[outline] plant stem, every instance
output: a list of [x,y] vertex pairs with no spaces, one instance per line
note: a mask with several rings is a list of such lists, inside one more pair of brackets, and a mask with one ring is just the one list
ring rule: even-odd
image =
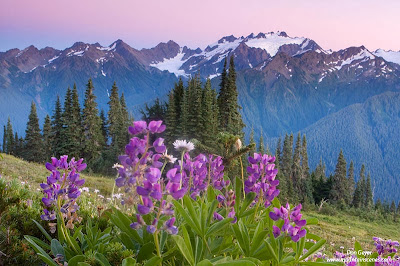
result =
[[[161,258],[161,254],[160,249],[158,237],[158,232],[157,230],[154,234],[154,239],[156,247],[157,255],[157,256]],[[161,263],[160,264],[161,266]]]
[[241,170],[242,184],[243,193],[243,197],[245,197],[245,188],[244,173],[242,159],[240,155],[239,158],[241,166]]

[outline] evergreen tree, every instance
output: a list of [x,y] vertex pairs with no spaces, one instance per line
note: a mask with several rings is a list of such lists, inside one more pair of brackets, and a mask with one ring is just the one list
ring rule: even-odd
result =
[[307,143],[306,137],[307,136],[303,135],[301,153],[302,173],[302,175],[304,178],[308,178],[309,176],[310,169],[309,168],[308,160]]
[[71,109],[72,115],[72,121],[70,122],[71,130],[72,128],[72,133],[70,139],[71,144],[70,149],[71,147],[71,152],[70,156],[77,158],[81,158],[83,156],[82,151],[83,153],[82,146],[84,138],[82,126],[82,119],[81,108],[80,106],[78,93],[77,89],[76,84],[74,84],[72,92],[72,111]]
[[365,187],[366,183],[365,178],[365,168],[364,164],[363,164],[360,171],[360,175],[359,179],[357,183],[357,186],[354,193],[353,199],[353,203],[352,205],[356,208],[360,208],[364,206],[365,198]]
[[396,206],[394,200],[392,200],[390,207],[390,212],[393,216],[394,218],[396,214]]
[[6,139],[6,143],[5,145],[6,149],[5,149],[7,154],[13,154],[14,146],[14,136],[13,129],[10,118],[9,116],[8,118],[6,130],[6,135],[5,133]]
[[371,184],[371,177],[369,172],[367,178],[367,179],[365,187],[365,202],[364,207],[368,209],[370,209],[373,205],[373,194]]
[[290,138],[286,133],[283,144],[282,161],[282,171],[286,178],[287,177],[291,177],[291,173],[292,159],[292,147],[290,142]]
[[19,137],[18,139],[18,134],[19,133],[15,132],[14,143],[14,149],[13,154],[18,157],[22,156],[21,155],[21,153],[23,148],[24,147],[20,146]]
[[281,147],[282,143],[281,145],[282,140],[281,137],[279,137],[276,148],[275,156],[276,158],[275,162],[276,168],[280,170],[281,168]]
[[61,153],[64,154],[71,156],[73,153],[74,144],[73,143],[74,128],[72,122],[73,124],[73,115],[72,96],[72,92],[70,88],[68,87],[65,98],[64,105],[64,110],[62,114],[62,125],[63,125],[61,133]]
[[62,133],[63,127],[62,116],[62,112],[60,100],[59,96],[57,96],[57,99],[55,105],[55,109],[52,118],[52,132],[51,136],[52,142],[52,153],[55,157],[59,158],[62,154]]
[[202,89],[201,85],[200,76],[196,75],[195,77],[189,80],[188,88],[188,92],[190,101],[189,102],[188,125],[188,130],[189,138],[199,138],[198,133],[200,133],[202,129],[203,122],[202,111]]
[[354,169],[354,165],[352,160],[350,163],[350,164],[348,172],[347,184],[347,188],[345,196],[346,196],[346,203],[351,206],[354,195],[355,188]]
[[181,106],[180,114],[181,114],[179,122],[179,134],[181,134],[177,137],[180,139],[183,138],[183,139],[188,137],[188,131],[189,111],[189,103],[190,99],[189,96],[189,92],[188,90],[184,90],[183,96],[183,100]]
[[259,144],[258,152],[262,154],[262,155],[265,154],[264,142],[263,137],[263,133],[261,129]]
[[[115,82],[114,83],[111,90],[110,99],[108,103],[109,107],[108,116],[108,123],[109,125],[108,132],[111,139],[110,147],[114,152],[116,156],[121,151],[125,144],[125,136],[126,135],[122,134],[124,125],[125,125],[123,116],[122,111],[121,103],[118,92],[118,88]],[[106,140],[107,132],[106,128],[105,115],[104,117],[104,121],[102,126],[103,130],[103,135]],[[146,105],[147,109],[149,107]]]
[[165,103],[161,103],[159,98],[156,98],[153,104],[154,105],[149,106],[146,102],[145,107],[145,109],[140,110],[140,111],[142,115],[142,119],[148,122],[149,122],[153,120],[161,120],[165,121],[166,113],[167,108]]
[[377,212],[382,212],[383,208],[382,204],[380,199],[378,199],[375,204],[375,210],[379,211]]
[[397,222],[400,216],[400,202],[399,200],[398,204],[395,216],[395,221]]
[[101,126],[101,130],[103,138],[104,143],[105,145],[108,141],[108,135],[107,120],[103,109],[101,109],[100,114]]
[[52,133],[51,120],[49,115],[46,115],[43,127],[43,152],[44,158],[45,160],[49,160],[52,155]]
[[232,55],[230,58],[229,70],[228,75],[224,74],[224,71],[226,71],[226,67],[224,67],[222,76],[220,93],[218,99],[220,118],[220,125],[222,130],[240,137],[243,138],[243,130],[244,124],[241,117],[240,111],[241,107],[238,103],[238,94],[236,84],[236,74],[234,62],[234,58]]
[[121,133],[121,136],[124,136],[125,141],[123,147],[125,147],[125,145],[128,141],[129,142],[130,137],[128,131],[129,126],[131,125],[133,121],[133,117],[129,114],[125,99],[124,93],[121,93],[120,102],[121,106],[121,110],[123,123],[123,129]]
[[39,120],[37,115],[36,106],[32,101],[30,114],[28,120],[25,137],[24,154],[24,159],[31,161],[38,162],[42,162],[44,158],[43,153],[43,145],[41,131],[39,125]]
[[175,140],[177,133],[178,122],[177,119],[177,112],[176,108],[175,99],[173,91],[171,91],[168,96],[169,99],[166,114],[166,130],[165,132],[167,143],[170,144]]
[[201,142],[210,147],[214,147],[216,144],[216,139],[218,128],[218,117],[214,113],[214,106],[213,106],[215,99],[214,100],[215,94],[211,87],[211,82],[208,78],[204,87],[202,99],[202,116],[198,117],[200,126],[199,130]]
[[85,96],[83,114],[83,121],[82,121],[84,132],[84,156],[89,163],[93,163],[99,156],[102,148],[104,144],[104,140],[101,131],[101,121],[98,115],[97,103],[95,102],[96,97],[93,92],[94,88],[93,84],[91,79],[88,80]]
[[[254,134],[254,130],[253,126],[252,126],[249,138],[249,145],[251,144],[255,144]],[[249,153],[249,156],[253,156],[253,154],[256,150],[257,149],[253,150],[255,149],[251,150]]]
[[7,138],[7,134],[6,127],[7,126],[3,125],[3,140],[2,151],[3,153],[7,153],[6,150],[7,140],[6,142]]
[[346,162],[343,153],[341,149],[336,166],[335,173],[333,177],[332,184],[332,188],[330,197],[333,201],[337,203],[341,203],[346,201],[345,195],[348,188],[347,186],[346,169]]
[[292,163],[292,168],[291,173],[292,171],[292,179],[294,190],[301,201],[303,201],[305,195],[305,191],[302,182],[302,177],[301,156],[301,136],[299,132],[298,134],[295,146]]

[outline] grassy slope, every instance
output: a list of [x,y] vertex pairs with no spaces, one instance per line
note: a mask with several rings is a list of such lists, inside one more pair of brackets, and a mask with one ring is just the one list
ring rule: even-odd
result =
[[[0,159],[0,174],[3,176],[13,178],[29,184],[33,187],[39,188],[39,184],[45,182],[46,178],[49,174],[49,171],[41,164],[34,163],[30,163],[9,155],[1,154],[4,159]],[[84,187],[85,186],[95,189],[99,189],[103,195],[110,195],[112,191],[114,184],[114,179],[112,178],[93,175],[89,175],[85,173],[80,176],[86,180]]]
[[[311,232],[327,239],[326,250],[330,253],[336,250],[340,251],[343,245],[345,253],[348,248],[354,247],[354,240],[359,241],[365,250],[372,250],[372,236],[378,236],[384,238],[390,238],[394,240],[400,240],[400,235],[399,224],[383,222],[382,223],[361,221],[358,217],[339,212],[337,216],[331,216],[309,211],[305,213],[306,217],[315,217],[319,219],[320,223],[311,227]],[[33,188],[37,188],[39,183],[43,182],[48,174],[48,172],[43,165],[33,163],[29,163],[11,156],[2,154],[4,158],[0,162],[0,173],[3,177],[10,178],[17,178],[21,181],[27,182]],[[108,195],[112,192],[114,181],[112,178],[97,176],[82,175],[87,181],[85,185],[92,189],[96,188],[100,190],[103,195]]]

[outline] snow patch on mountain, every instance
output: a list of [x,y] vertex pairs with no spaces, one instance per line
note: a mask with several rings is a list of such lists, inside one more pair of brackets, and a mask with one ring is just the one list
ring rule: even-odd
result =
[[283,36],[278,33],[271,32],[273,33],[268,33],[263,36],[259,38],[256,38],[250,39],[245,42],[247,46],[255,48],[258,48],[266,50],[268,54],[272,55],[270,56],[275,56],[282,45],[291,44],[295,44],[300,45],[307,39],[297,37],[291,38],[293,37],[287,37]]
[[390,62],[398,64],[400,64],[400,51],[390,51],[392,50],[386,51],[382,49],[379,49],[372,53],[376,56],[381,57],[387,61]]
[[164,59],[163,61],[156,63],[150,64],[150,66],[157,68],[162,71],[168,70],[170,73],[174,73],[177,77],[180,76],[188,76],[185,72],[185,71],[180,69],[183,64],[186,60],[182,60],[185,54],[181,51],[183,50],[181,48],[179,52],[175,57],[168,59]]
[[351,56],[351,57],[344,60],[342,62],[340,66],[338,66],[334,67],[338,70],[340,70],[343,66],[352,64],[354,61],[361,60],[366,61],[371,59],[375,59],[375,56],[370,52],[366,49],[362,49],[358,54]]
[[111,51],[115,49],[116,47],[116,42],[115,42],[108,47],[95,47],[99,50],[106,51]]

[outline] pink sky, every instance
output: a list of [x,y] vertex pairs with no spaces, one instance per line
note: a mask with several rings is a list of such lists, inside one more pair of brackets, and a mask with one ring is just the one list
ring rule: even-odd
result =
[[382,49],[400,50],[400,15],[400,1],[396,0],[377,1],[373,0],[278,0],[273,1],[263,0],[204,0],[200,1],[184,0],[142,0],[107,0],[0,0],[0,52],[14,47],[24,48],[31,44],[40,48],[50,46],[61,49],[70,46],[78,40],[91,43],[99,42],[103,45],[107,45],[120,38],[135,48],[152,47],[162,41],[174,40],[181,45],[187,45],[192,48],[202,48],[226,35],[245,36],[253,32],[286,31],[289,36],[307,37],[313,39],[325,49],[337,50],[351,46],[365,45],[369,50]]

